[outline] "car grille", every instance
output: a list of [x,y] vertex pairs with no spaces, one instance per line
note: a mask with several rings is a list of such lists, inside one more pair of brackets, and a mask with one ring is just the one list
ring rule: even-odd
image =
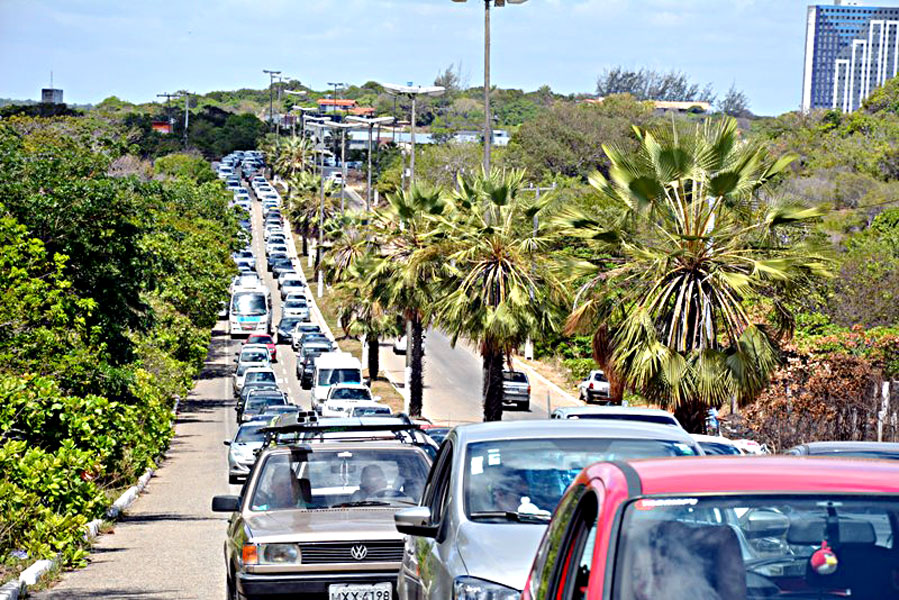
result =
[[[403,555],[403,541],[373,541],[371,542],[352,542],[300,544],[302,564],[355,563],[388,562],[401,562]],[[364,558],[360,559],[353,558],[353,548],[363,546],[367,549]]]

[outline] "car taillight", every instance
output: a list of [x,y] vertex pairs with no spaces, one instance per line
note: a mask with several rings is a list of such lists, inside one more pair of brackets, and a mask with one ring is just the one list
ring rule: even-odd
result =
[[531,393],[531,387],[530,384],[527,388],[527,392],[529,396]]
[[245,544],[242,548],[242,562],[245,564],[258,564],[258,557],[257,546],[252,544]]
[[591,381],[588,387],[588,389],[593,390],[594,388],[594,383]]

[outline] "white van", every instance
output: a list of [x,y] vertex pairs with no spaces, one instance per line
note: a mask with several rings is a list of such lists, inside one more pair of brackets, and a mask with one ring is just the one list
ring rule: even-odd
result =
[[241,336],[247,336],[257,333],[270,333],[271,327],[272,311],[271,294],[267,287],[261,286],[254,288],[237,288],[233,291],[230,304],[229,319],[229,332],[232,337]]
[[320,411],[323,403],[327,400],[330,388],[337,384],[359,384],[363,383],[362,374],[362,367],[360,361],[349,353],[341,352],[330,352],[322,354],[316,358],[314,363],[315,367],[313,375],[312,406],[313,410]]

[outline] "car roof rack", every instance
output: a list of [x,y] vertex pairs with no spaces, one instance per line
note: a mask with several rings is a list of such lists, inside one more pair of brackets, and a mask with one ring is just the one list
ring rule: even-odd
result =
[[[372,433],[377,432],[392,433],[396,439],[402,442],[408,442],[411,438],[411,443],[418,445],[425,440],[416,439],[416,432],[425,435],[420,426],[412,422],[408,415],[397,415],[381,418],[402,421],[382,423],[370,421],[379,417],[355,417],[350,419],[359,421],[355,423],[324,423],[320,421],[318,415],[312,411],[302,411],[297,413],[287,414],[275,418],[270,425],[260,430],[265,434],[264,446],[291,444],[291,440],[282,438],[294,433],[293,441],[299,442],[310,437],[333,433],[349,434],[354,433]],[[359,439],[371,439],[366,436],[360,434]],[[341,441],[350,441],[347,437]],[[404,438],[404,434],[408,434],[408,438]]]

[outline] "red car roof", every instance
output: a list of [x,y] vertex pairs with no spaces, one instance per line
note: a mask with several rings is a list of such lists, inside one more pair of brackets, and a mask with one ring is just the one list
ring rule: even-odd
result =
[[[643,494],[690,494],[739,492],[841,492],[899,494],[899,462],[857,459],[792,457],[708,457],[636,460],[629,463],[635,470],[641,481]],[[591,478],[600,474],[600,464],[589,468],[597,474],[590,473]]]

